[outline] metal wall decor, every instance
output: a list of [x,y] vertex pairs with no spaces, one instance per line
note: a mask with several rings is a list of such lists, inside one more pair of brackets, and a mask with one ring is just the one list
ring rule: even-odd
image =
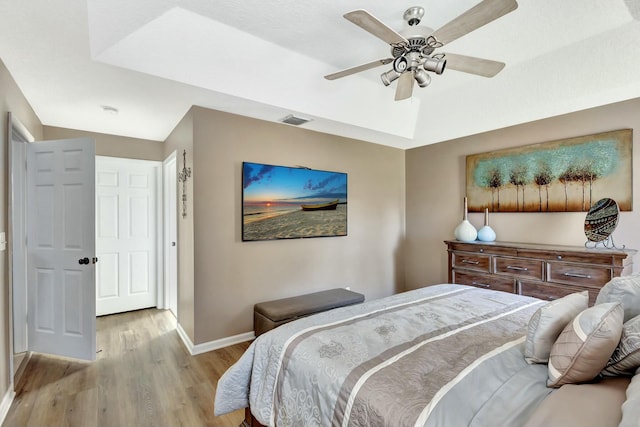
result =
[[187,214],[186,211],[186,203],[187,199],[186,190],[186,182],[189,177],[191,177],[191,168],[186,168],[186,150],[183,150],[183,166],[182,171],[178,173],[178,178],[179,182],[182,182],[182,217],[185,218]]
[[603,198],[595,203],[589,210],[584,223],[584,231],[587,238],[585,245],[588,248],[592,248],[624,249],[624,245],[620,248],[615,245],[612,234],[617,227],[619,216],[619,211],[618,204],[612,198]]

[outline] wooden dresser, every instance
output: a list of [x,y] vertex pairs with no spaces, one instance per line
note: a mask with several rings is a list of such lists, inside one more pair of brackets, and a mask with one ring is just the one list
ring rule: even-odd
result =
[[551,300],[576,292],[588,290],[590,305],[593,305],[601,287],[614,277],[630,273],[634,250],[589,249],[582,247],[499,242],[476,242],[445,241],[448,247],[449,282],[509,292]]

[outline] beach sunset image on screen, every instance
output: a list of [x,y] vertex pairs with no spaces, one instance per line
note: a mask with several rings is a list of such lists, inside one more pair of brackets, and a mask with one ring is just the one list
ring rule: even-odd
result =
[[297,167],[276,166],[267,164],[244,162],[242,169],[242,240],[247,241],[258,240],[289,239],[313,237],[347,236],[347,174],[343,173]]

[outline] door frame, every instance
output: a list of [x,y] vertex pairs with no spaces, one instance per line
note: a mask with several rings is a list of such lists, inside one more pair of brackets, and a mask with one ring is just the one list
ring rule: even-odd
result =
[[[162,182],[163,218],[163,236],[162,241],[164,250],[162,252],[163,256],[164,280],[164,289],[162,293],[163,301],[163,309],[171,309],[170,304],[170,295],[171,287],[175,287],[176,299],[178,294],[178,285],[177,258],[176,260],[175,277],[170,277],[169,260],[168,249],[171,245],[170,226],[169,222],[171,217],[170,210],[173,209],[175,213],[176,222],[175,226],[176,230],[176,237],[175,241],[178,245],[177,226],[177,176],[170,176],[167,172],[167,167],[169,163],[173,162],[177,171],[177,151],[175,150],[165,158],[162,164],[162,168],[163,178]],[[170,200],[169,187],[174,186],[176,189],[174,200]],[[176,312],[173,314],[178,318],[178,305],[176,301]]]
[[[8,219],[10,226],[7,231],[9,274],[9,331],[10,377],[11,391],[15,387],[14,357],[18,349],[18,353],[27,352],[27,328],[26,319],[27,305],[26,282],[26,220],[26,197],[26,143],[34,143],[35,139],[22,122],[10,112],[7,115],[7,132],[9,167],[9,176]],[[17,195],[22,195],[19,201]]]

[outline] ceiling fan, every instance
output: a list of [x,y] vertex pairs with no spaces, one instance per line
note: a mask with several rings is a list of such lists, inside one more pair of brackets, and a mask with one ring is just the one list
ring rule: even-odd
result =
[[419,25],[425,10],[419,6],[412,7],[406,10],[403,17],[410,27],[398,33],[365,10],[355,10],[344,15],[346,19],[391,45],[391,58],[381,59],[324,76],[330,81],[386,64],[392,64],[392,69],[381,74],[381,79],[385,87],[398,80],[395,96],[396,101],[412,97],[414,80],[421,88],[429,85],[431,78],[428,72],[442,74],[446,68],[487,77],[493,77],[504,68],[505,63],[468,56],[448,53],[434,53],[435,50],[477,29],[514,10],[518,7],[516,0],[484,0],[435,31],[427,27]]

